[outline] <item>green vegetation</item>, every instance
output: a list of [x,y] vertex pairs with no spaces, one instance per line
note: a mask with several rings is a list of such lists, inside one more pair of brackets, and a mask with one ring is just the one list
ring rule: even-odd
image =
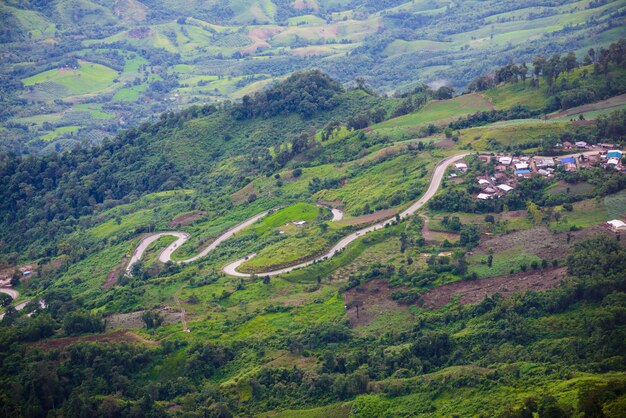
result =
[[[27,151],[70,149],[77,143],[98,143],[129,126],[135,126],[162,113],[181,110],[193,104],[222,102],[253,94],[297,70],[319,68],[341,82],[350,83],[359,77],[378,92],[399,94],[426,85],[449,85],[461,92],[474,78],[514,61],[530,63],[536,53],[565,53],[572,49],[580,60],[590,47],[607,46],[626,34],[621,23],[622,4],[617,2],[563,0],[555,3],[540,2],[522,7],[515,1],[462,2],[389,0],[377,3],[370,0],[337,1],[331,0],[229,0],[218,4],[190,0],[178,4],[170,0],[129,0],[108,4],[93,0],[58,0],[53,3],[31,2],[25,3],[12,0],[0,4],[0,15],[5,24],[0,33],[0,48],[5,58],[0,74],[3,83],[0,122],[3,133],[2,150]],[[440,109],[438,119],[410,121],[411,127],[428,121],[436,124],[477,110],[504,109],[519,103],[534,109],[547,105],[545,99],[515,84],[505,93],[490,91],[484,94],[494,102],[460,109]],[[33,128],[22,120],[51,113],[68,115],[73,123],[55,122]],[[102,105],[109,118],[83,117],[74,105]],[[47,137],[59,127],[80,126],[81,135],[60,134]],[[391,129],[390,135],[412,135],[411,131]],[[53,139],[52,145],[39,138]]]
[[[193,106],[124,132],[96,146],[76,148],[72,152],[0,157],[0,270],[28,304],[18,312],[11,301],[0,324],[0,409],[8,416],[424,416],[602,416],[620,416],[626,392],[625,356],[626,258],[623,239],[599,225],[624,215],[625,175],[598,167],[566,173],[560,165],[551,177],[515,178],[515,189],[502,198],[479,202],[476,176],[496,176],[495,160],[484,162],[476,154],[464,156],[468,170],[444,172],[442,187],[420,212],[360,236],[332,258],[277,276],[230,277],[223,266],[256,252],[239,270],[255,273],[312,259],[352,232],[390,218],[423,195],[441,158],[475,150],[560,153],[553,145],[564,140],[611,141],[622,147],[626,140],[626,112],[614,112],[592,124],[542,120],[541,112],[519,109],[491,110],[491,103],[479,92],[455,97],[449,88],[420,88],[394,98],[378,96],[359,80],[355,88],[343,86],[319,71],[298,72],[236,104]],[[271,212],[220,244],[200,260],[185,264],[158,262],[158,254],[175,239],[169,235],[150,244],[141,260],[126,274],[129,259],[141,239],[158,230],[187,232],[191,239],[172,254],[175,261],[195,255],[225,231],[264,211]],[[187,18],[133,35],[138,44],[158,42],[167,48],[181,48],[194,40],[190,25],[235,46],[244,34]],[[21,120],[42,135],[45,122],[70,127],[67,112],[105,122],[119,119],[107,104],[75,103],[71,113],[57,107],[44,115],[24,115]],[[250,12],[261,21],[291,18],[275,3],[258,1],[255,9],[233,8],[229,19],[247,19]],[[445,3],[392,3],[396,14],[409,9],[421,17],[447,13]],[[87,8],[85,22],[116,19],[104,6]],[[167,91],[168,71],[157,71],[145,91]],[[179,63],[175,71],[190,74],[189,83],[220,82]],[[140,3],[129,1],[123,12],[127,19],[149,19]],[[383,6],[372,2],[359,12],[391,19]],[[346,217],[333,222],[328,206],[341,207]],[[174,1],[158,0],[154,14],[173,6]],[[296,24],[289,28],[314,30],[319,23]],[[24,276],[19,268],[28,265],[34,270]],[[136,59],[132,72],[147,64]],[[347,31],[345,36],[356,40],[360,33]],[[331,3],[319,0],[317,6],[324,10]],[[588,74],[597,82],[607,74]]]

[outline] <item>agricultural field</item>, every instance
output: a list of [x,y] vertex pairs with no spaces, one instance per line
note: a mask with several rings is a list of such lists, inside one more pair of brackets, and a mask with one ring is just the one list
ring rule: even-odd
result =
[[414,136],[423,128],[431,124],[440,127],[445,125],[463,116],[480,111],[486,111],[492,109],[491,103],[480,94],[467,94],[450,100],[440,101],[432,101],[426,104],[420,111],[386,121],[372,126],[373,132],[383,135],[387,135],[398,139]]
[[[37,8],[9,2],[0,6],[12,34],[0,45],[10,59],[3,67],[14,83],[10,97],[11,115],[0,122],[16,146],[37,151],[40,147],[63,149],[82,141],[93,143],[112,136],[121,129],[149,120],[164,112],[179,110],[193,104],[219,103],[255,93],[298,69],[319,68],[346,84],[360,77],[378,92],[390,94],[407,91],[424,84],[434,87],[450,85],[460,92],[476,77],[510,61],[531,61],[530,49],[563,53],[571,49],[581,58],[590,46],[602,46],[624,36],[620,2],[581,2],[573,0],[531,9],[493,1],[494,14],[476,16],[473,2],[458,4],[446,1],[393,2],[374,6],[363,0],[348,3],[331,1],[227,1],[220,7],[189,0],[182,4],[164,0],[146,2],[126,0],[108,6],[91,0],[63,0]],[[438,126],[468,113],[491,108],[502,109],[521,104],[537,110],[546,104],[545,96],[518,84],[484,93],[488,103],[475,98],[457,105],[428,105],[426,116],[398,121],[399,126],[381,125],[380,133],[397,137],[412,136],[428,121]],[[30,119],[57,113],[71,112],[71,105],[103,105],[106,118],[93,114],[71,123],[51,122],[45,126],[27,126]],[[78,126],[83,134],[77,137],[56,129],[66,126]],[[59,45],[64,52],[48,57],[49,51]],[[186,18],[179,17],[181,6],[186,10]]]

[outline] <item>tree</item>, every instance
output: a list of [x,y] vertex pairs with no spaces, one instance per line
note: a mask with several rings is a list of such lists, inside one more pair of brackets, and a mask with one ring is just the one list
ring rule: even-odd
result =
[[263,284],[268,285],[270,284],[270,277],[271,276],[268,275],[264,276],[263,280]]
[[3,293],[0,293],[0,307],[5,307],[9,306],[12,302],[13,301],[12,297],[7,294]]
[[95,315],[83,310],[68,313],[65,317],[63,323],[63,327],[67,335],[73,335],[85,333],[92,333],[104,331],[105,326],[104,322],[100,316]]
[[478,226],[473,224],[468,225],[464,225],[461,229],[460,234],[460,238],[459,243],[466,246],[470,247],[475,246],[478,242],[480,238],[480,232]]
[[540,225],[543,219],[543,214],[541,210],[538,206],[538,205],[531,201],[528,201],[527,206],[528,215],[529,217],[535,225]]
[[487,264],[489,268],[491,268],[493,263],[493,255],[491,254],[488,255]]

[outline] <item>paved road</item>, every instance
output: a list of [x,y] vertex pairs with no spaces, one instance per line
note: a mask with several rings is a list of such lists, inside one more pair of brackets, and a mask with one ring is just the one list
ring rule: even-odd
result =
[[[7,287],[0,287],[0,293],[4,293],[10,296],[14,300],[18,298],[20,294],[17,290]],[[16,311],[23,309],[32,301],[28,300],[18,304],[14,307]],[[43,309],[47,308],[45,301],[41,300],[39,302],[39,306]],[[5,314],[3,312],[0,316],[0,322],[4,318]],[[27,315],[30,317],[32,313]]]
[[[164,249],[159,256],[159,261],[166,263],[171,261],[172,253],[186,242],[190,238],[189,234],[181,232],[170,231],[168,232],[162,232],[151,235],[143,239],[135,250],[127,266],[126,271],[129,275],[134,264],[139,261],[151,243],[164,236],[173,236],[178,239]],[[268,214],[267,210],[230,229],[221,235],[197,255],[188,259],[175,262],[178,264],[190,263],[204,257],[221,243]]]
[[[374,225],[367,227],[348,235],[342,239],[326,253],[312,260],[289,267],[268,272],[257,273],[258,276],[272,276],[287,273],[294,270],[308,266],[314,263],[331,257],[343,249],[353,241],[370,232],[381,229],[395,221],[396,217],[394,217]],[[415,202],[407,209],[399,214],[400,218],[404,218],[411,215],[423,206],[436,194],[446,170],[450,164],[460,160],[470,153],[467,153],[443,159],[436,167],[427,190],[421,198]],[[237,268],[246,261],[255,256],[255,253],[234,262],[223,268],[224,272],[229,275],[241,277],[250,277],[251,274],[237,272]]]
[[[267,275],[271,276],[285,273],[308,266],[314,263],[331,257],[338,253],[353,241],[370,232],[378,230],[395,221],[395,217],[352,233],[343,238],[326,253],[312,260],[289,267],[267,272],[257,273],[257,275]],[[190,239],[189,233],[170,231],[157,233],[149,236],[142,240],[134,252],[126,268],[129,275],[133,264],[140,260],[150,244],[164,236],[173,236],[178,238],[160,253],[159,260],[164,263],[171,261],[172,253]],[[436,193],[439,188],[446,170],[450,165],[466,157],[470,152],[442,159],[436,167],[428,188],[422,197],[416,201],[404,211],[398,214],[401,219],[411,215],[424,206]],[[197,255],[185,260],[175,261],[179,264],[190,263],[204,257],[220,244],[245,228],[251,225],[261,218],[267,215],[267,211],[259,214],[232,228],[221,235]],[[226,274],[239,277],[250,277],[251,274],[237,272],[237,269],[245,262],[257,254],[252,254],[227,265],[222,269]],[[340,209],[332,208],[333,221],[337,221],[343,218],[343,213]],[[566,156],[591,155],[600,152],[595,150],[574,153]],[[565,156],[555,157],[560,159]]]

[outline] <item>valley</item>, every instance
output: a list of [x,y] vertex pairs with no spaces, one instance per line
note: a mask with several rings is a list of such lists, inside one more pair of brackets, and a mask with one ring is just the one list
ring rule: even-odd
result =
[[[385,74],[343,83],[319,70],[276,72],[273,77],[247,81],[260,84],[233,101],[187,103],[161,70],[135,58],[141,77],[153,77],[168,98],[168,106],[152,108],[158,118],[143,114],[109,139],[70,148],[21,155],[0,152],[0,394],[0,411],[7,416],[293,417],[586,416],[622,417],[626,398],[625,350],[626,263],[626,112],[622,106],[626,87],[626,43],[594,28],[606,41],[572,54],[544,56],[545,49],[521,60],[501,63],[463,82],[464,94],[445,86],[416,85],[392,95],[379,94]],[[274,8],[276,1],[212,3],[209,15],[173,19],[167,1],[119,1],[112,8],[105,2],[77,1],[74,15],[56,3],[1,6],[42,29],[31,36],[38,41],[69,35],[44,21],[80,19],[94,35],[90,42],[73,33],[85,54],[133,44],[139,57],[154,44],[176,56],[170,64],[196,78],[196,66],[214,68],[204,55],[187,62],[203,35],[237,52],[253,43],[248,56],[224,59],[230,63],[279,60],[284,55],[260,56],[296,41],[301,53],[337,48],[334,37],[367,46],[371,22],[379,36],[394,14],[460,19],[468,4],[295,1],[292,6]],[[134,97],[145,105],[142,83],[118,89],[126,80],[82,59],[60,72],[47,70],[28,75],[29,93],[50,100],[36,86],[49,83],[64,99],[54,104],[58,118],[71,117],[67,105],[104,118],[114,100]],[[477,28],[472,19],[463,30],[474,33],[476,49],[489,41],[495,54],[506,37],[498,29],[516,27],[536,50],[548,30],[536,25],[536,39],[527,24],[536,20],[579,33],[570,23],[605,10],[619,14],[619,2],[561,2],[528,10],[487,2],[492,29]],[[391,40],[384,53],[401,58],[417,47],[435,53],[459,39],[452,33],[431,39]],[[190,13],[208,9],[208,2],[188,1],[183,4]],[[304,35],[328,38],[330,43],[306,44]],[[230,80],[204,79],[209,90]],[[118,97],[95,105],[92,94]],[[29,123],[54,123],[34,113]],[[28,5],[40,14],[23,14]]]
[[462,92],[474,78],[511,61],[529,60],[540,51],[547,56],[572,50],[581,55],[590,47],[606,46],[625,34],[623,13],[626,6],[622,0],[538,2],[527,4],[506,0],[490,2],[433,0],[372,2],[368,0],[299,2],[271,1],[186,2],[183,8],[171,0],[126,1],[109,3],[93,0],[60,0],[28,3],[6,0],[0,4],[0,13],[7,28],[0,38],[0,50],[6,59],[0,74],[4,83],[0,124],[4,131],[0,149],[22,153],[70,149],[78,144],[89,145],[113,138],[118,131],[154,120],[163,112],[176,111],[193,104],[218,103],[240,99],[283,79],[294,70],[319,68],[344,84],[359,79],[381,93],[398,94],[426,84],[436,89],[448,85]]

